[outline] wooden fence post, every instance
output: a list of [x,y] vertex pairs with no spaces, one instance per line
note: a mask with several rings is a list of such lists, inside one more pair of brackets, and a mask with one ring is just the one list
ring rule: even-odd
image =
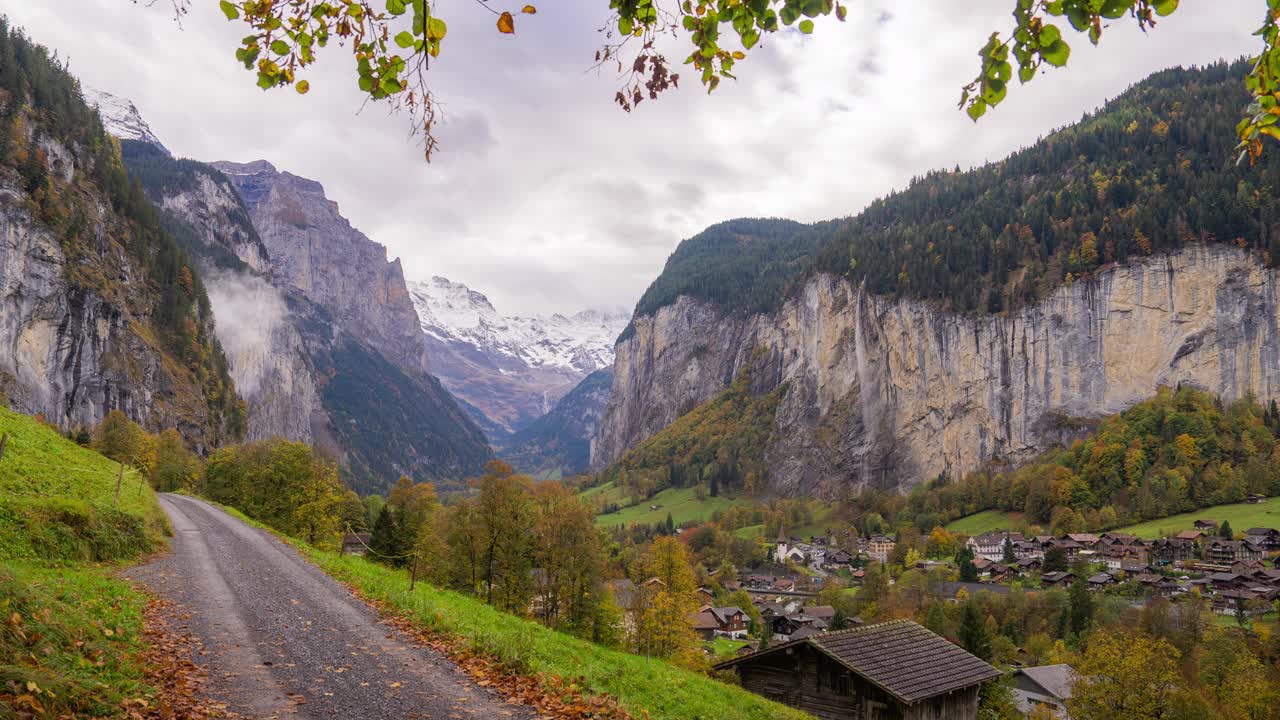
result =
[[415,552],[412,557],[413,558],[411,568],[411,579],[410,592],[414,590],[416,583],[416,577],[418,566],[418,554]]
[[124,470],[123,462],[119,462],[119,470],[114,495],[114,505],[118,508],[119,504],[119,500]]

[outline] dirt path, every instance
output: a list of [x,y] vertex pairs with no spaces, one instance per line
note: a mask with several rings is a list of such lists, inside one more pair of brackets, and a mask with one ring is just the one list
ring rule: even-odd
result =
[[400,719],[535,718],[528,707],[511,704],[475,683],[445,657],[412,643],[379,619],[364,603],[272,535],[251,527],[204,502],[182,496],[163,495],[160,500],[175,529],[171,552],[126,574],[175,605],[178,618],[204,645],[195,661],[207,670],[206,692],[236,712],[249,717]]

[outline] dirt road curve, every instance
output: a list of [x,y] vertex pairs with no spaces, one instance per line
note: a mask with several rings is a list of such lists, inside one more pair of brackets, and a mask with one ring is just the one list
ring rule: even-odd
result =
[[398,719],[535,718],[529,708],[511,704],[477,684],[444,657],[411,643],[395,630],[379,622],[375,614],[348,591],[268,533],[249,526],[206,503],[188,497],[165,495],[160,500],[174,527],[171,552],[128,572],[129,576],[177,605],[181,617],[205,648],[196,662],[208,668],[210,695],[246,717]]

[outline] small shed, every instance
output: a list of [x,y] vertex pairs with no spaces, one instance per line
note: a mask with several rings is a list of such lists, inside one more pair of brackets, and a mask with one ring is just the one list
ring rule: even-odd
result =
[[342,543],[342,554],[347,555],[362,555],[366,554],[371,537],[371,533],[352,533],[348,532],[343,534]]
[[824,720],[846,720],[850,718],[876,718],[914,720],[972,720],[976,717],[979,687],[1001,675],[996,668],[912,621],[900,620],[805,637],[718,664],[716,668],[736,670],[744,688],[774,700],[804,710]]

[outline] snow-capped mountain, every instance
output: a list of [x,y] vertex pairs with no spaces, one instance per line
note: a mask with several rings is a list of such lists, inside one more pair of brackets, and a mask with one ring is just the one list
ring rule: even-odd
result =
[[442,277],[433,277],[430,281],[409,283],[409,290],[427,339],[429,363],[444,385],[486,419],[491,439],[499,440],[549,411],[556,401],[590,373],[612,365],[614,342],[631,318],[624,310],[609,311],[587,310],[568,316],[557,314],[546,316],[503,316],[483,294]]
[[138,140],[149,143],[160,149],[167,155],[173,156],[153,132],[136,107],[130,100],[99,90],[84,88],[84,93],[87,103],[98,108],[104,126],[108,133],[120,139]]

